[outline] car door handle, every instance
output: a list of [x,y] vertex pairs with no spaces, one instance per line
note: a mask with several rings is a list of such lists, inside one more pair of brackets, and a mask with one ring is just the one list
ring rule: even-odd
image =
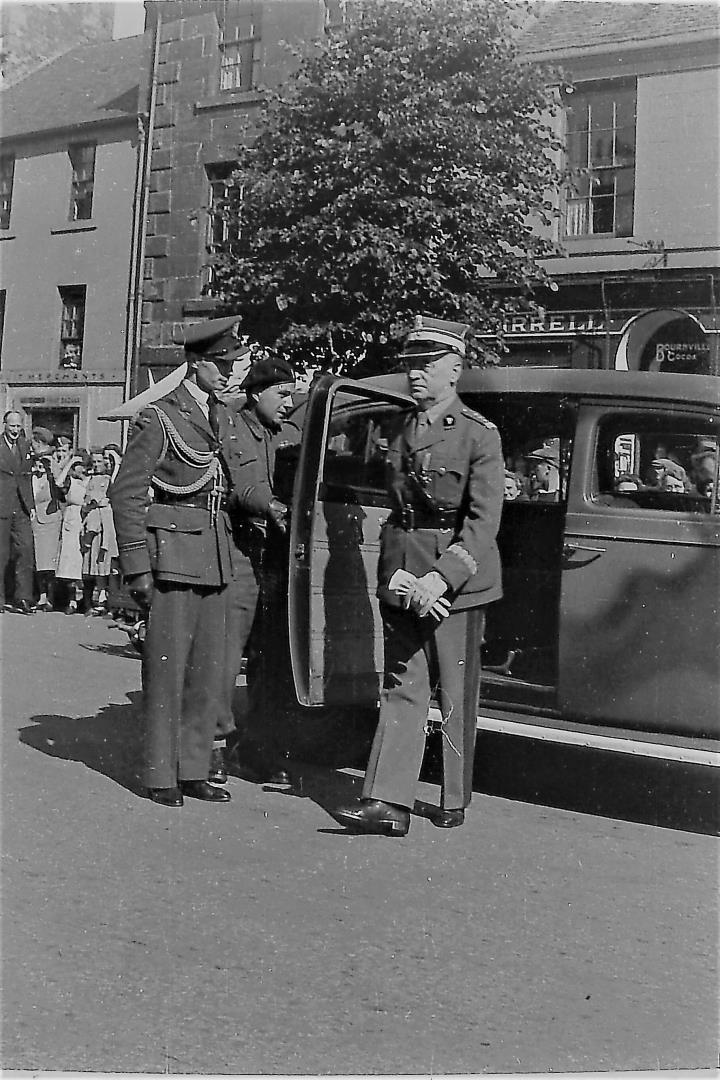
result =
[[586,551],[598,553],[605,553],[607,549],[603,547],[581,544],[565,544],[563,547],[563,556],[567,558],[572,556],[577,551]]

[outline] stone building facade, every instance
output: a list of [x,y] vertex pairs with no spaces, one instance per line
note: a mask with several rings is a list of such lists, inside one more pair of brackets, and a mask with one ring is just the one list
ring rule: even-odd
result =
[[277,85],[290,69],[290,54],[283,42],[310,42],[321,35],[339,6],[327,0],[146,0],[147,24],[156,34],[148,120],[151,150],[147,173],[147,207],[143,257],[143,295],[141,335],[132,383],[137,392],[169,371],[179,359],[183,324],[212,314],[214,308],[207,266],[215,245],[223,243],[224,224],[217,210],[226,179],[257,116],[263,87]]
[[567,164],[585,172],[562,192],[554,236],[562,252],[546,264],[554,286],[541,297],[544,315],[507,320],[508,363],[629,369],[720,371],[718,350],[720,327],[720,11],[716,4],[566,2],[538,6],[536,19],[526,29],[523,47],[528,59],[559,65],[565,78],[559,89],[563,107],[557,121]]

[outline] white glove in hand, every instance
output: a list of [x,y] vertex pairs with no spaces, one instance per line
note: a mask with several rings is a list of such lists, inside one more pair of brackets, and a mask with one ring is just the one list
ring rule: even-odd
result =
[[438,619],[445,617],[449,610],[449,603],[446,599],[440,602],[448,588],[448,584],[442,576],[436,571],[431,571],[416,580],[410,593],[410,607],[421,619],[431,613]]
[[286,533],[286,520],[288,512],[287,505],[274,498],[269,505],[267,514],[268,520],[272,522],[282,533]]

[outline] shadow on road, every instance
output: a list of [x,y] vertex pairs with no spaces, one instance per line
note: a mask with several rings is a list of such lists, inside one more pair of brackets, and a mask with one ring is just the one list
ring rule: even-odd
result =
[[31,717],[32,725],[20,729],[19,738],[22,743],[51,756],[80,762],[136,794],[141,794],[139,750],[141,746],[139,691],[128,694],[130,702],[125,704],[110,704],[102,708],[96,715],[83,717],[41,714]]
[[[694,833],[716,835],[720,830],[720,780],[714,768],[562,745],[486,732],[478,736],[473,787],[475,793],[589,815]],[[334,808],[360,797],[363,779],[314,764],[291,762],[293,789],[284,794],[308,797],[332,815]],[[420,779],[434,784],[441,781],[437,747],[429,746]],[[431,817],[436,807],[417,800],[413,812],[416,816]]]
[[486,732],[478,736],[473,789],[492,796],[659,827],[715,835],[720,829],[720,786],[715,768],[550,743]]

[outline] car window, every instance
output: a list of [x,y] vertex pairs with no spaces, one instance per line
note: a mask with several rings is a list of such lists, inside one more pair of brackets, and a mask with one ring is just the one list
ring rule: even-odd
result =
[[576,411],[570,402],[556,396],[516,395],[467,395],[463,398],[470,406],[486,416],[496,424],[500,432],[505,463],[505,502],[531,503],[538,505],[566,504],[576,416]]
[[362,493],[363,501],[385,505],[388,501],[386,465],[389,442],[397,428],[399,416],[405,411],[400,407],[389,403],[346,404],[339,394],[329,424],[322,479],[325,489],[323,498],[344,498],[350,488]]
[[594,500],[606,506],[652,512],[716,513],[718,508],[718,434],[712,418],[684,417],[667,418],[652,414],[617,414],[606,418],[599,425],[592,495]]

